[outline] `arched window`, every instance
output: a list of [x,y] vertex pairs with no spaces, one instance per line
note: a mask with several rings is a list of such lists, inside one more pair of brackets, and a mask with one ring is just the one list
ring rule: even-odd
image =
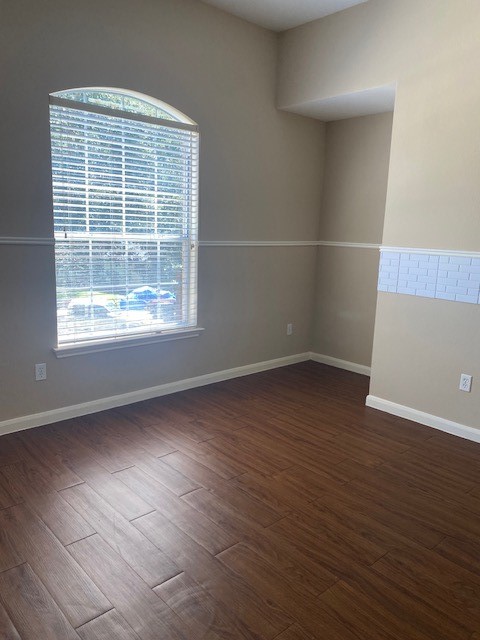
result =
[[76,343],[88,343],[124,339],[132,336],[184,330],[196,326],[197,217],[198,199],[198,129],[193,121],[169,105],[135,92],[97,87],[61,91],[50,96],[50,113],[57,297],[58,344],[60,348]]

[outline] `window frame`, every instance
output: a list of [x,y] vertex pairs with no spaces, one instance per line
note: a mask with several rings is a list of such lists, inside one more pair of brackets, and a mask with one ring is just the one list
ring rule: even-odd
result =
[[[192,149],[190,157],[192,162],[189,185],[191,189],[190,202],[182,214],[182,225],[188,228],[187,235],[182,235],[183,243],[189,244],[188,256],[181,259],[183,274],[181,285],[182,295],[182,322],[162,328],[158,319],[143,330],[128,331],[119,334],[113,326],[110,335],[95,335],[94,326],[86,336],[74,335],[72,341],[59,339],[59,308],[57,304],[57,345],[53,349],[58,358],[72,355],[134,346],[198,336],[203,330],[198,324],[198,307],[197,298],[198,274],[198,173],[200,138],[197,124],[187,116],[175,108],[161,101],[133,91],[107,87],[85,87],[76,89],[69,89],[50,94],[50,107],[54,106],[129,120],[194,132]],[[120,109],[65,98],[63,94],[73,94],[79,92],[100,92],[108,94],[115,94],[136,99],[168,115],[168,119]],[[139,238],[123,229],[116,239],[123,242],[141,240],[161,243],[159,230]],[[109,234],[100,232],[89,232],[92,243],[105,241]],[[56,283],[56,292],[58,297],[57,256],[55,251]],[[52,186],[56,182],[53,170],[53,136],[52,139]],[[54,240],[60,239],[61,235],[57,229]],[[56,224],[55,203],[54,197],[54,221]],[[52,113],[49,121],[52,125]]]

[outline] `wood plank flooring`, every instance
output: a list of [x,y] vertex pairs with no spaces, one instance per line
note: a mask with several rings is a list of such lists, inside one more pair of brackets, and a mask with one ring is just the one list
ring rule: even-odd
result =
[[0,639],[9,640],[480,640],[480,446],[364,407],[368,379],[311,362],[238,379],[0,438]]

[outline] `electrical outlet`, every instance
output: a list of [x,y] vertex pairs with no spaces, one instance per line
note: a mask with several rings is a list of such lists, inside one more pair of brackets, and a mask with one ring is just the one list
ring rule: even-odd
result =
[[292,323],[288,323],[286,332],[288,336],[292,335],[293,333],[293,325]]
[[46,363],[43,363],[39,364],[35,364],[35,380],[38,381],[46,380],[47,376],[46,365]]
[[471,392],[472,377],[471,375],[462,373],[460,379],[459,389],[462,391],[467,392]]

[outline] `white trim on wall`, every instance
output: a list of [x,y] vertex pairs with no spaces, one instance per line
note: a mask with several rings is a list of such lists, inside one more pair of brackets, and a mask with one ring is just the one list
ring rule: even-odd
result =
[[317,244],[319,246],[342,247],[347,248],[372,249],[380,249],[382,246],[378,243],[362,243],[348,242],[326,241],[318,241]]
[[465,251],[441,249],[421,248],[400,247],[396,247],[384,245],[380,245],[380,252],[408,253],[434,255],[445,256],[449,256],[473,258],[480,258],[480,252],[470,251]]
[[416,422],[441,431],[476,442],[480,442],[480,429],[471,427],[430,414],[415,409],[410,407],[392,402],[369,394],[366,399],[366,406],[409,420]]
[[[199,240],[199,246],[212,247],[220,247],[255,246],[259,247],[282,246],[323,246],[368,249],[378,249],[382,252],[392,252],[457,256],[462,257],[469,257],[476,258],[480,257],[480,251],[464,251],[444,249],[438,249],[411,247],[399,247],[384,245],[377,243],[363,243],[336,241],[318,240]],[[0,236],[0,245],[34,245],[42,246],[55,244],[54,238],[44,237],[34,237]]]
[[342,369],[356,373],[361,375],[370,376],[371,372],[371,368],[367,366],[356,363],[351,362],[336,358],[327,355],[319,354],[314,352],[310,352],[310,359],[316,362],[330,366]]
[[241,247],[245,246],[250,247],[267,247],[282,246],[280,247],[289,246],[317,246],[317,241],[301,240],[296,241],[284,240],[210,240],[199,240],[199,246],[214,247]]
[[5,236],[0,238],[0,245],[22,245],[45,246],[54,246],[54,238],[28,237],[21,237]]
[[213,241],[205,240],[199,240],[199,246],[218,247],[227,247],[250,246],[265,247],[282,246],[326,246],[351,248],[378,249],[382,245],[378,244],[329,241],[307,240],[292,241],[274,240],[270,241],[264,240],[259,241],[247,240],[217,240]]
[[[198,245],[202,247],[287,247],[310,246],[324,246],[354,248],[373,249],[383,249],[380,244],[328,241],[306,240],[199,240]],[[47,246],[56,244],[54,238],[4,236],[0,238],[0,245],[20,245]]]
[[235,378],[306,361],[310,359],[310,354],[307,352],[299,354],[288,356],[211,373],[122,394],[87,402],[11,419],[0,422],[0,436],[19,431],[85,415],[158,397]]

